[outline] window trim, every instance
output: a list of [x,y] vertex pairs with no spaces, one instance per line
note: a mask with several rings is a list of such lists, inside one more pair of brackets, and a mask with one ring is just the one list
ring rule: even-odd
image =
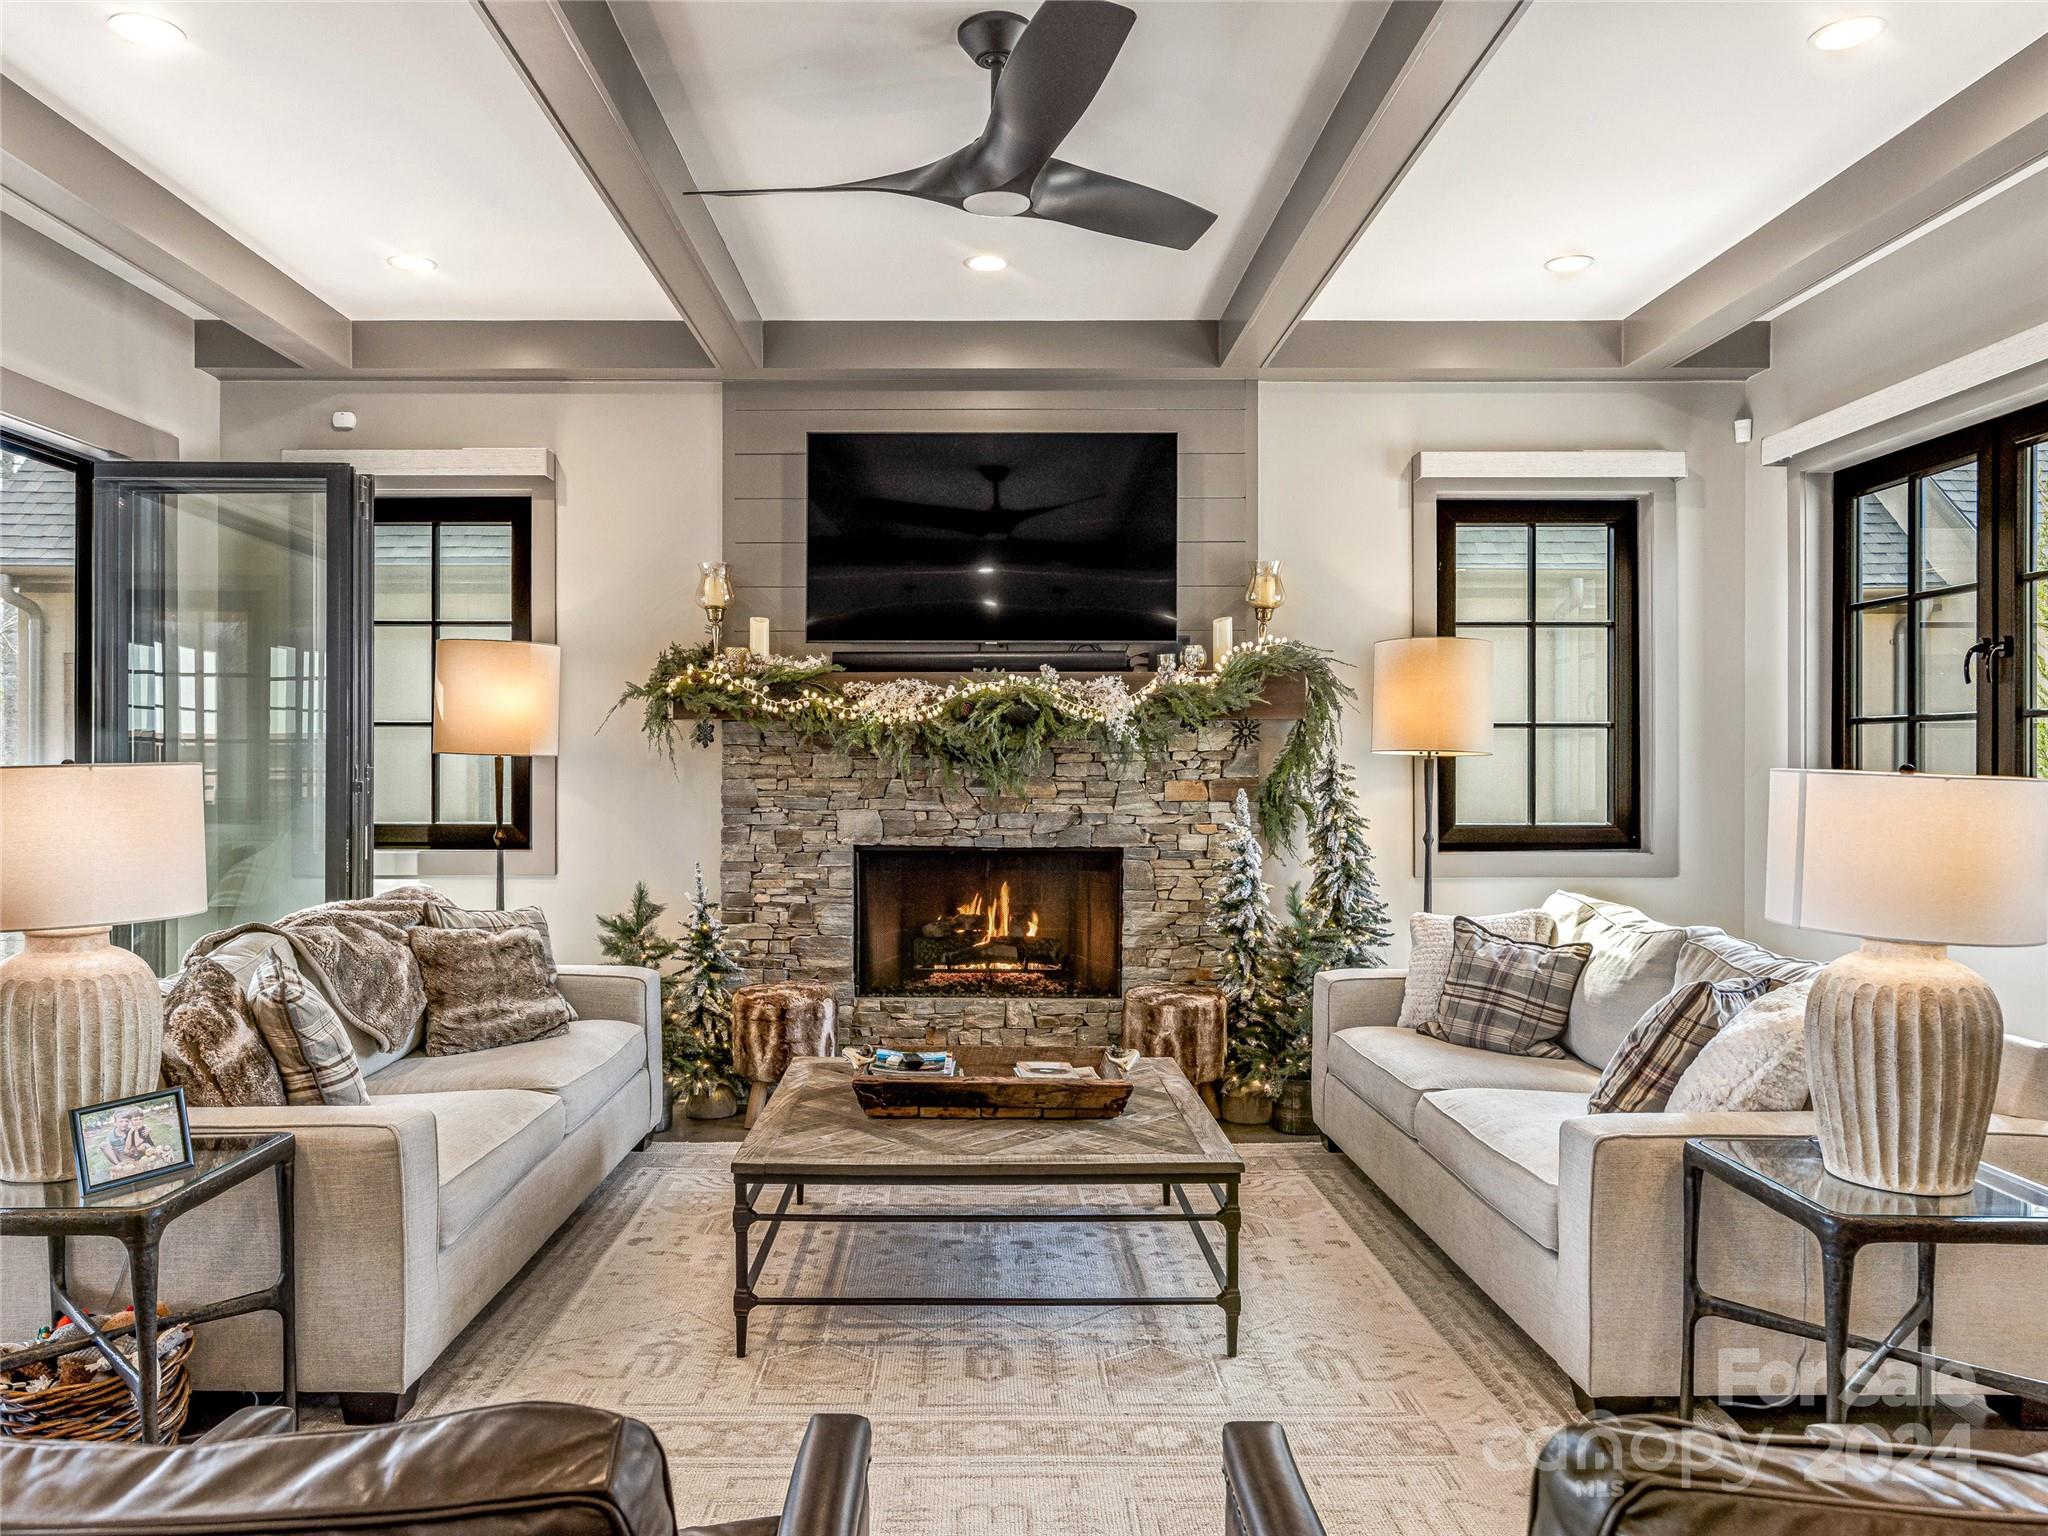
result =
[[[512,640],[531,640],[533,624],[533,501],[530,495],[503,493],[453,495],[379,494],[373,499],[371,560],[374,573],[376,527],[384,524],[505,523],[512,524]],[[494,824],[429,821],[425,823],[374,823],[373,848],[382,851],[461,851],[494,849]],[[509,851],[530,850],[535,846],[534,785],[533,759],[511,757],[505,847]],[[430,617],[423,620],[378,620],[375,616],[375,581],[371,579],[364,610],[372,637],[379,625],[433,629],[444,622],[438,618],[439,543],[437,538],[430,544]],[[437,766],[429,766],[430,815],[438,809],[440,790]],[[374,774],[374,732],[379,725],[419,726],[419,721],[381,721],[371,714],[370,735]]]
[[[1832,477],[1832,548],[1829,553],[1831,673],[1828,752],[1831,767],[1853,768],[1855,726],[1897,719],[1909,726],[1924,718],[1955,718],[1910,708],[1918,699],[1911,691],[1902,717],[1853,715],[1855,652],[1851,639],[1852,615],[1873,604],[1855,601],[1854,561],[1859,552],[1855,505],[1868,492],[1975,458],[1979,479],[1978,566],[1975,582],[1979,636],[2010,641],[2011,652],[1979,670],[1975,706],[1977,773],[2014,774],[2026,772],[2024,720],[2048,713],[2024,708],[2021,681],[2027,646],[2021,623],[2024,486],[2019,470],[2026,449],[2048,440],[2048,401],[1940,435],[1837,470]],[[1918,571],[1919,515],[1917,490],[1909,512],[1907,605],[1911,617],[1912,582]],[[1918,626],[1908,623],[1909,689],[1917,689]],[[1917,754],[1917,741],[1908,738],[1908,762]]]
[[73,473],[75,489],[73,521],[74,579],[74,650],[72,743],[68,761],[89,762],[94,759],[94,683],[93,650],[94,576],[92,537],[93,459],[12,429],[0,428],[0,451],[16,452]]
[[[1463,524],[1607,526],[1613,539],[1611,617],[1603,623],[1610,636],[1610,821],[1578,825],[1460,824],[1456,815],[1456,759],[1445,761],[1438,807],[1438,848],[1449,853],[1530,852],[1638,852],[1642,850],[1642,673],[1639,561],[1643,504],[1635,497],[1513,498],[1441,496],[1436,502],[1437,634],[1456,635],[1456,529]],[[1532,608],[1525,626],[1504,620],[1500,627],[1525,627],[1531,635],[1530,666],[1535,667],[1533,636],[1540,623]],[[1533,754],[1535,727],[1542,724],[1583,726],[1593,722],[1542,722],[1534,719],[1535,698],[1532,686],[1530,733]],[[1535,794],[1533,767],[1528,792]]]

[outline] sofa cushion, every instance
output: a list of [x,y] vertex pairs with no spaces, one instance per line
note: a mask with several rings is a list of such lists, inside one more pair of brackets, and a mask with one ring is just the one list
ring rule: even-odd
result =
[[507,1089],[462,1092],[377,1094],[377,1102],[425,1108],[434,1116],[438,1161],[438,1241],[445,1249],[471,1230],[559,1145],[565,1133],[562,1103],[551,1094]]
[[1590,1114],[1663,1111],[1679,1079],[1717,1032],[1766,990],[1769,984],[1759,977],[1740,977],[1727,980],[1683,982],[1641,1018],[1608,1063],[1589,1101]]
[[439,930],[422,925],[409,931],[408,941],[419,968],[427,1000],[425,1050],[431,1056],[457,1055],[561,1035],[575,1012],[560,994],[548,969],[543,937],[531,928]]
[[1417,1142],[1489,1207],[1553,1253],[1558,1245],[1559,1132],[1563,1122],[1586,1114],[1586,1093],[1494,1088],[1445,1090],[1423,1098],[1415,1119]]
[[[1410,918],[1411,947],[1398,1024],[1407,1029],[1422,1028],[1438,1019],[1443,990],[1451,964],[1455,939],[1453,916],[1419,911]],[[1549,944],[1554,940],[1554,924],[1549,915],[1536,908],[1470,919],[1504,938]]]
[[1632,907],[1559,890],[1543,906],[1556,923],[1556,944],[1589,943],[1594,951],[1574,995],[1564,1045],[1576,1058],[1603,1069],[1636,1022],[1674,987],[1679,954],[1688,937],[1688,930],[1658,923]]
[[1820,968],[1817,962],[1783,956],[1714,927],[1702,926],[1688,929],[1686,942],[1681,948],[1676,973],[1677,985],[1697,981],[1715,982],[1758,977],[1776,985],[1789,985],[1810,980]]
[[1475,1049],[1405,1030],[1362,1025],[1335,1033],[1330,1042],[1330,1072],[1403,1133],[1414,1138],[1417,1106],[1424,1094],[1442,1090],[1488,1087],[1576,1092],[1583,1097],[1597,1084],[1599,1073],[1575,1059],[1525,1057]]
[[1418,1027],[1421,1033],[1480,1049],[1555,1059],[1567,1054],[1557,1042],[1568,1024],[1571,999],[1592,951],[1584,943],[1558,946],[1507,939],[1464,917],[1454,919],[1455,945],[1437,1020]]
[[564,1133],[574,1130],[614,1096],[647,1063],[647,1034],[638,1026],[614,1020],[580,1019],[570,1022],[563,1033],[548,1038],[455,1056],[414,1055],[381,1070],[369,1083],[374,1095],[422,1094],[503,1088],[550,1093],[561,1101],[565,1115]]

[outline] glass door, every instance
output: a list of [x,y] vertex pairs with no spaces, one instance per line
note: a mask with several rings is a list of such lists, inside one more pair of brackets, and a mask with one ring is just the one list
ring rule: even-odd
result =
[[100,761],[196,761],[204,764],[210,900],[206,912],[132,931],[123,940],[165,973],[200,934],[368,890],[367,627],[357,621],[368,572],[369,482],[340,464],[119,463],[96,466],[90,546],[93,566],[93,756]]

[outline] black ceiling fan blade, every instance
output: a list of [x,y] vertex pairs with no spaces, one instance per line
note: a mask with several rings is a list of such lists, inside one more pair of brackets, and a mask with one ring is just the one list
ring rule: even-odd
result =
[[926,165],[862,180],[827,185],[807,186],[695,189],[691,195],[710,197],[741,197],[806,193],[849,192],[885,192],[922,198],[959,208],[965,195],[976,188],[962,177],[976,147],[971,145]]
[[1047,164],[1030,191],[1032,205],[1026,217],[1058,222],[1105,235],[1181,250],[1190,249],[1213,224],[1216,214],[1163,191],[1054,159]]
[[1042,0],[1004,65],[995,85],[987,128],[975,148],[974,169],[979,185],[969,190],[994,190],[1036,175],[1083,116],[1099,91],[1137,18],[1134,11],[1108,0]]

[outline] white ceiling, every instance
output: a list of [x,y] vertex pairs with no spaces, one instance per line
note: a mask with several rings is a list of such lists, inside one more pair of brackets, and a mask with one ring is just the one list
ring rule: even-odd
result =
[[[136,5],[185,28],[187,44],[158,53],[122,41],[104,25],[115,4],[7,0],[0,36],[0,68],[352,319],[674,319],[672,308],[479,18],[463,0],[211,4],[180,0]],[[430,254],[441,267],[423,278],[390,269],[385,258],[404,251]]]
[[[1317,0],[1131,0],[1139,18],[1094,105],[1061,147],[1060,158],[1165,190],[1218,212],[1218,221],[1189,252],[1160,249],[1039,221],[984,218],[894,195],[861,193],[712,200],[714,215],[763,316],[770,319],[1083,320],[1216,317],[1368,43],[1384,7]],[[987,118],[988,78],[957,46],[953,34],[976,0],[831,0],[820,3],[619,0],[617,14],[700,186],[822,185],[922,165],[975,139]],[[1012,263],[1002,274],[970,274],[960,263],[976,252],[998,252]]]
[[[1558,320],[1623,318],[2047,31],[2048,3],[1935,3],[1586,3],[1582,0],[1535,0],[1316,299],[1308,318],[1319,320]],[[1881,14],[1890,25],[1876,40],[1854,50],[1822,54],[1805,40],[1825,22],[1854,14]],[[1593,254],[1596,266],[1572,277],[1552,275],[1542,263],[1567,251]]]

